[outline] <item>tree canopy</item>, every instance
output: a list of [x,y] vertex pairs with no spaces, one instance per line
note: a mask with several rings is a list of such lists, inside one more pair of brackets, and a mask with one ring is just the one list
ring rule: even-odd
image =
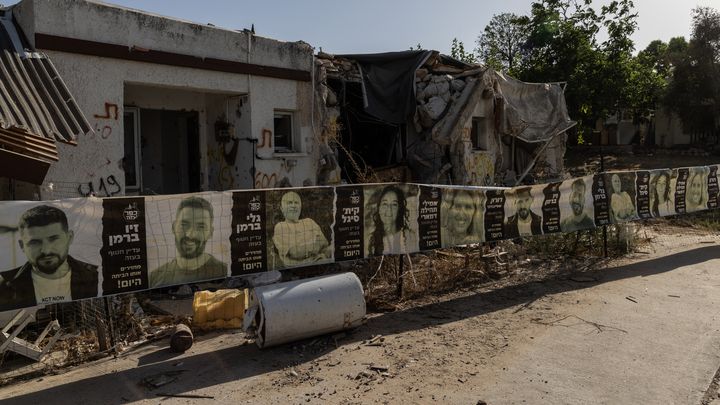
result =
[[713,8],[699,7],[693,10],[692,35],[689,41],[682,37],[671,38],[667,43],[659,39],[651,42],[636,54],[632,36],[637,28],[637,14],[632,0],[614,0],[599,8],[593,7],[592,0],[535,0],[528,15],[501,13],[493,16],[482,32],[478,35],[476,53],[466,51],[462,42],[453,39],[452,56],[465,61],[476,61],[492,68],[505,71],[519,79],[529,82],[566,82],[566,99],[570,115],[580,123],[577,130],[580,140],[584,131],[594,127],[596,120],[606,118],[620,111],[630,112],[637,118],[644,116],[658,108],[668,108],[681,118],[688,131],[714,131],[720,115],[720,13]]

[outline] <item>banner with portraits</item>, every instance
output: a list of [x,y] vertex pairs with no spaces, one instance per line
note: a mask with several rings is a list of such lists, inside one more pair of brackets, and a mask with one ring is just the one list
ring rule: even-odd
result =
[[579,231],[604,225],[719,208],[718,165],[670,169],[608,172],[546,184],[508,188],[473,187],[396,183],[210,192],[162,196],[134,196],[111,198],[84,198],[50,201],[0,201],[0,311],[203,282],[270,271],[355,260],[374,256],[400,254],[544,234]]

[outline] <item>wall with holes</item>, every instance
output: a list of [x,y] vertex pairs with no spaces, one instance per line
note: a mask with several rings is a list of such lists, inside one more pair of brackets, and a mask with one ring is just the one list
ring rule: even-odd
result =
[[[201,189],[216,190],[292,185],[315,184],[317,155],[310,118],[312,101],[311,83],[123,60],[45,50],[96,132],[77,141],[77,146],[58,144],[60,161],[52,166],[41,189],[41,197],[45,199],[90,195],[113,196],[125,194],[123,109],[125,105],[165,109],[185,109],[199,112]],[[157,16],[106,4],[52,0],[25,0],[13,11],[22,30],[32,43],[36,32],[50,35],[122,45],[137,49],[148,49],[310,71],[313,67],[312,48],[306,44],[282,42],[239,31],[211,27]],[[274,110],[291,111],[295,116],[296,135],[302,147],[294,154],[275,154],[273,148]],[[223,114],[232,127],[230,137],[216,136],[215,123]],[[247,139],[255,139],[257,150],[253,154],[253,142]]]

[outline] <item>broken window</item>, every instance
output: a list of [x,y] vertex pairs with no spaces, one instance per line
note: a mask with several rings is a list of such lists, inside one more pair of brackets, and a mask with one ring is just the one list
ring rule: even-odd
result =
[[479,150],[488,151],[488,132],[485,127],[485,121],[484,117],[473,117],[472,120],[471,139],[472,145],[474,150]]
[[293,114],[290,112],[275,112],[274,117],[274,151],[277,153],[282,153],[295,152],[293,134]]

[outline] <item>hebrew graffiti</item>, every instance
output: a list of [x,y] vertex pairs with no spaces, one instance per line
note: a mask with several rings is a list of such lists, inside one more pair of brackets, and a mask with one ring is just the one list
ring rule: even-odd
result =
[[[104,106],[105,110],[105,111],[104,115],[94,114],[94,118],[104,119],[108,119],[113,118],[111,119],[117,120],[118,118],[118,108],[117,104],[105,102]],[[112,112],[112,117],[111,114],[111,110]]]
[[261,139],[258,145],[258,148],[268,148],[272,146],[271,144],[272,136],[272,131],[268,129],[263,129]]
[[277,182],[277,174],[273,173],[271,174],[267,174],[262,172],[258,172],[255,177],[255,188],[271,188],[275,186]]
[[77,190],[80,195],[86,197],[92,196],[103,197],[109,197],[114,196],[122,192],[122,189],[114,175],[110,175],[104,178],[101,177],[97,186],[97,192],[95,186],[95,185],[92,181],[79,184]]

